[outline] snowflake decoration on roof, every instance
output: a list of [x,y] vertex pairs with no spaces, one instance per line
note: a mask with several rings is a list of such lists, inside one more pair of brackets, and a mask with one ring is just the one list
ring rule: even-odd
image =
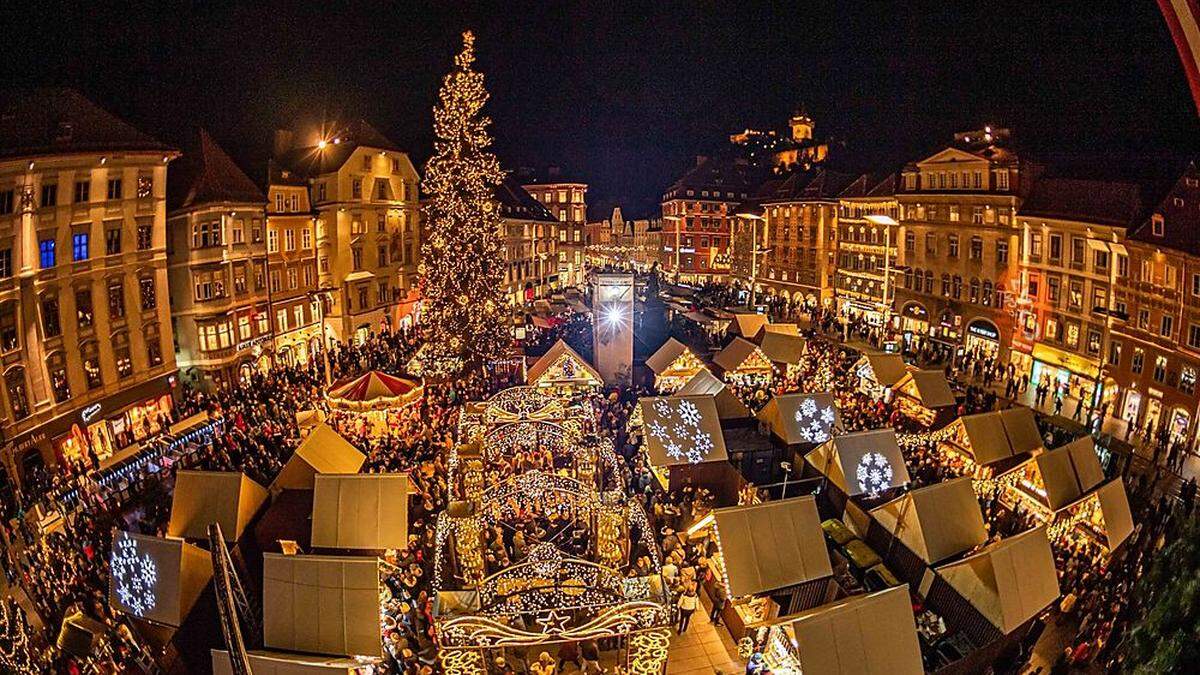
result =
[[673,440],[664,440],[664,450],[668,456],[674,459],[682,459],[685,455],[681,445]]
[[669,417],[672,412],[671,406],[667,399],[663,398],[660,398],[654,401],[653,406],[654,409],[657,414],[662,417]]
[[679,412],[681,420],[690,426],[699,427],[701,419],[700,411],[694,402],[687,400],[683,400],[679,406]]
[[856,476],[860,489],[872,497],[876,496],[891,486],[893,475],[893,470],[887,458],[878,452],[871,452],[862,456],[856,468]]
[[138,541],[123,532],[114,548],[111,560],[111,571],[119,603],[134,615],[141,617],[156,607],[156,593],[157,571],[155,562],[148,553],[139,553]]
[[807,443],[823,443],[829,440],[831,428],[836,418],[833,405],[821,407],[814,398],[805,398],[798,407],[794,416],[801,439]]
[[664,440],[669,437],[669,432],[664,424],[657,420],[652,420],[647,426],[648,432],[650,436]]

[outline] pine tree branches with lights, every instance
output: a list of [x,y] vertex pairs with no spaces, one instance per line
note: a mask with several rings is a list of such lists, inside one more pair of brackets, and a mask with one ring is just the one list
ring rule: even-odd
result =
[[485,364],[502,356],[509,341],[505,300],[503,295],[504,263],[502,251],[502,225],[495,190],[504,177],[497,159],[488,149],[493,141],[488,131],[491,120],[480,113],[488,97],[482,74],[474,70],[474,35],[466,31],[453,71],[444,78],[434,113],[435,152],[425,167],[424,188],[430,198],[424,213],[427,237],[423,247],[422,280],[427,346],[426,369],[438,370],[431,361]]

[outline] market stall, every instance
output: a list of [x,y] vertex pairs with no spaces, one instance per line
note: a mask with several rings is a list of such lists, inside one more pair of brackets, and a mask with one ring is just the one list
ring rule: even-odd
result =
[[1044,446],[1043,441],[1037,425],[1033,410],[1024,406],[1017,406],[1000,411],[999,415],[1004,427],[1007,438],[1014,454],[1030,453]]
[[734,503],[741,478],[729,462],[715,401],[712,396],[641,397],[638,407],[642,421],[640,432],[648,466],[662,488],[676,494],[687,484],[703,487],[716,494],[719,503]]
[[[925,567],[970,550],[986,541],[987,531],[979,504],[969,478],[960,478],[917,489],[870,511],[874,525],[868,533],[868,543],[878,551],[892,550],[885,563],[903,580],[915,583],[920,579]],[[898,542],[909,555],[899,552]]]
[[759,346],[739,336],[732,341],[714,357],[713,363],[720,371],[724,380],[731,384],[762,385],[769,384],[773,376],[774,366]]
[[719,419],[723,421],[728,420],[739,420],[751,418],[753,415],[749,409],[727,385],[706,369],[702,369],[696,373],[675,393],[679,396],[712,396],[716,404]]
[[238,541],[246,527],[258,512],[266,500],[267,490],[240,472],[225,472],[184,470],[177,470],[167,533],[172,537],[208,540],[208,526],[213,523],[220,525],[224,539],[228,542]]
[[832,565],[824,542],[815,497],[805,496],[790,499],[716,509],[710,534],[717,542],[717,554],[708,560],[715,577],[723,582],[730,601],[723,614],[734,638],[740,638],[748,627],[774,618],[783,613],[792,613],[816,606],[829,599]]
[[114,530],[111,552],[108,601],[111,607],[137,619],[176,628],[182,625],[212,575],[212,562],[208,552],[184,541]]
[[1003,635],[1011,634],[1051,605],[1060,595],[1060,591],[1054,557],[1044,526],[989,544],[976,553],[962,559],[936,568],[936,574],[966,600]]
[[1134,533],[1134,525],[1126,491],[1122,480],[1118,477],[1100,486],[1080,500],[1062,510],[1050,528],[1051,538],[1055,540],[1079,537],[1100,547],[1105,553],[1110,554]]
[[599,391],[603,386],[603,381],[598,371],[564,341],[560,339],[527,370],[527,384],[559,394],[570,395]]
[[959,417],[946,427],[939,446],[939,452],[963,463],[965,475],[971,475],[980,480],[986,480],[1011,468],[1022,460],[1017,456],[1007,434],[1000,412],[987,412]]
[[[796,374],[806,349],[805,340],[796,333],[774,330],[775,324],[768,324],[763,331],[759,346],[765,355],[780,371],[789,376]],[[784,324],[790,326],[794,329],[794,324]]]
[[327,423],[321,423],[314,428],[295,451],[273,481],[269,489],[273,494],[284,489],[313,489],[316,474],[340,474],[357,473],[366,459],[364,455],[335,431]]
[[372,550],[401,549],[408,545],[408,516],[409,482],[408,475],[401,473],[381,474],[322,474],[315,476],[311,526],[311,545],[319,548]]
[[911,603],[907,587],[899,586],[877,592],[850,597],[797,614],[779,618],[756,630],[756,650],[774,675],[922,675],[925,671]]
[[881,398],[887,395],[890,390],[907,372],[907,366],[901,356],[897,354],[873,353],[864,353],[852,367],[852,372],[859,377],[859,391],[865,395],[875,398]]
[[816,469],[844,498],[862,495],[871,498],[876,498],[891,490],[909,484],[910,478],[894,431],[890,429],[880,429],[837,436],[805,455],[805,461]]
[[1057,512],[1080,499],[1105,480],[1092,437],[1083,437],[1051,451],[1038,451],[1027,461],[1015,468],[995,478],[995,482],[1004,488],[1000,498],[1008,505],[1022,504],[1038,517],[1041,522],[1053,520]]
[[376,558],[363,558],[265,553],[263,557],[263,643],[266,648],[321,654],[378,657],[383,654],[380,624],[380,565]]
[[732,319],[728,327],[728,333],[748,340],[752,340],[756,338],[761,330],[767,325],[769,320],[767,316],[763,314],[742,312],[744,313],[732,313],[730,317]]
[[773,396],[758,414],[757,418],[767,425],[773,437],[786,445],[814,445],[826,442],[843,427],[834,394],[827,392],[785,394]]
[[892,390],[898,408],[904,415],[928,428],[932,428],[941,420],[947,420],[954,415],[957,401],[943,371],[939,369],[930,370],[910,370],[897,381]]
[[668,394],[676,391],[699,372],[706,369],[704,364],[694,352],[681,342],[672,337],[667,340],[656,352],[646,359],[646,366],[655,374],[655,387],[658,392]]

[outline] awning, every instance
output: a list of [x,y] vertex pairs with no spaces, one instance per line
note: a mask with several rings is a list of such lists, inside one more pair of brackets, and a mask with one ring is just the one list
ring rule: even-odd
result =
[[731,597],[742,597],[784,588],[832,575],[832,567],[826,548],[815,498],[807,496],[714,510],[715,526]]

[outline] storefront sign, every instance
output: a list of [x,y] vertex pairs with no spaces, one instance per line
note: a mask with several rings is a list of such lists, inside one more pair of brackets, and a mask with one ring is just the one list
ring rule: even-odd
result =
[[81,412],[81,419],[86,423],[91,422],[98,414],[102,410],[102,405],[99,403],[94,403],[84,408]]
[[257,337],[237,343],[236,348],[237,351],[256,346],[266,342],[270,340],[272,336],[268,335],[261,335]]
[[997,341],[999,340],[999,332],[993,327],[977,321],[970,324],[967,328],[968,333],[982,338]]

